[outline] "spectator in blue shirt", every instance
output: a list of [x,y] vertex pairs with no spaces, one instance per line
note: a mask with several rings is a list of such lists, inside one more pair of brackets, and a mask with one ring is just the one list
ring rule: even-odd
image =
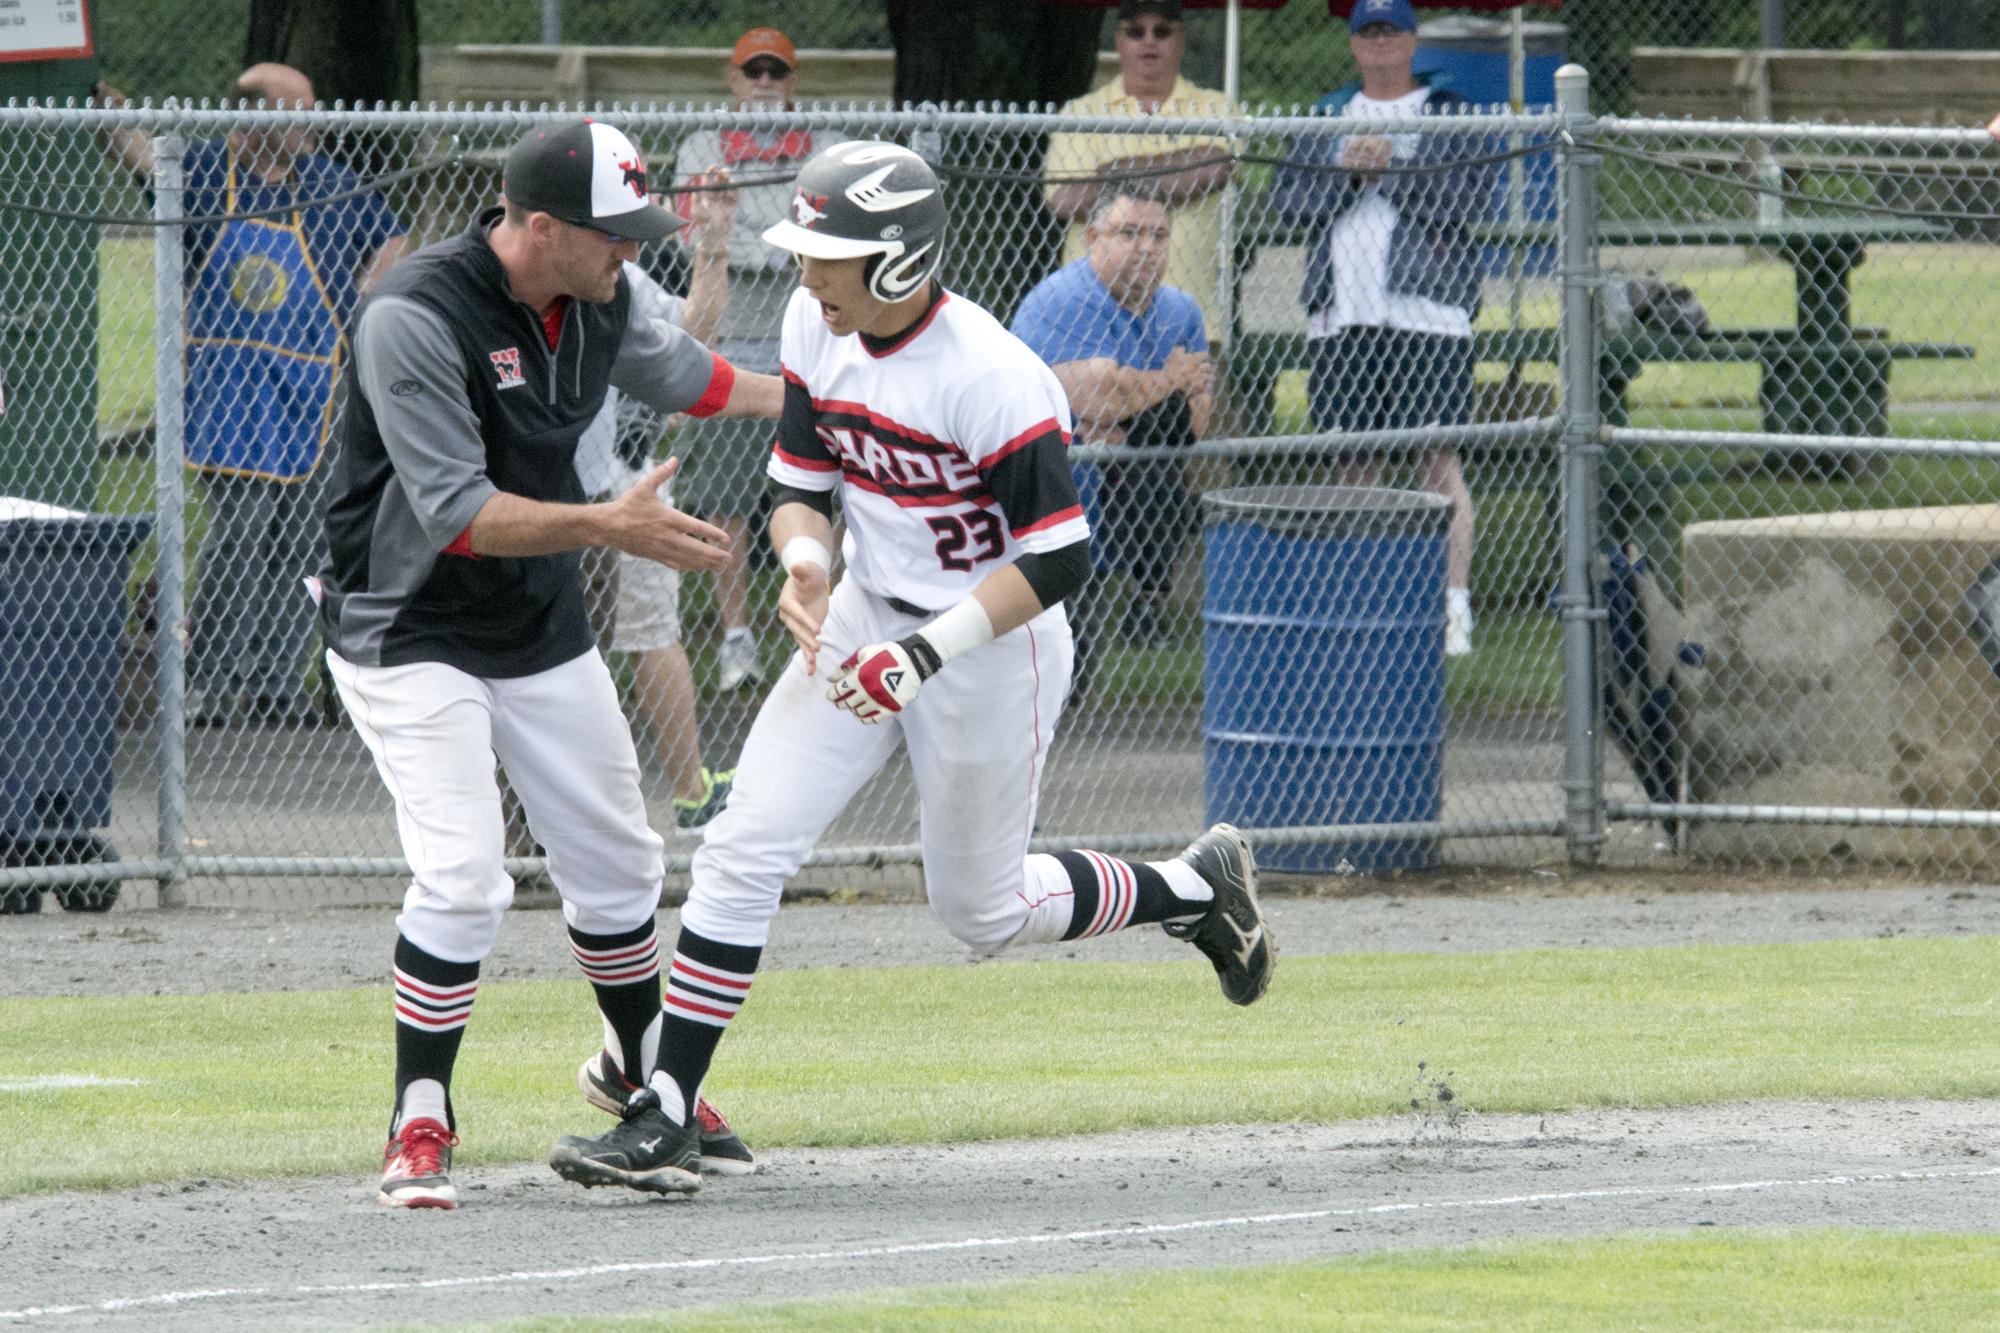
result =
[[[304,656],[315,618],[300,581],[321,565],[320,462],[333,425],[336,386],[344,368],[347,327],[360,297],[403,252],[407,232],[384,200],[346,167],[313,151],[310,132],[295,124],[261,126],[190,144],[183,159],[183,216],[229,218],[184,227],[186,318],[185,449],[199,477],[208,520],[199,555],[188,665],[187,718],[194,725],[219,724],[239,715],[280,726],[312,718],[302,694]],[[296,108],[312,105],[314,92],[304,74],[287,66],[260,63],[240,76],[235,91],[245,102]],[[149,182],[154,168],[152,142],[138,130],[117,130],[110,137],[111,154],[136,177]],[[123,94],[100,84],[101,104],[123,105]]]
[[[1209,427],[1213,383],[1202,309],[1188,293],[1162,284],[1172,236],[1172,213],[1145,180],[1107,184],[1090,211],[1084,256],[1049,275],[1024,298],[1012,331],[1049,364],[1069,396],[1077,442],[1141,447],[1191,444]],[[1124,568],[1132,578],[1133,597],[1123,628],[1128,643],[1155,644],[1164,636],[1162,611],[1193,511],[1181,460],[1165,459],[1108,465],[1096,479],[1080,464],[1079,491],[1097,494],[1093,547],[1103,568]],[[1095,616],[1086,606],[1077,617],[1078,681],[1088,678]]]

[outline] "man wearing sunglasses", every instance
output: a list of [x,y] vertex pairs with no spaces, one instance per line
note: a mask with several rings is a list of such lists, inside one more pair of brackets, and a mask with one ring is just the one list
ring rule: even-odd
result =
[[[729,296],[714,346],[723,357],[743,369],[776,373],[783,312],[797,281],[789,255],[763,242],[762,231],[789,216],[793,174],[815,153],[850,136],[791,127],[771,117],[795,108],[799,57],[789,37],[774,28],[745,31],[735,44],[724,76],[730,98],[739,110],[761,114],[736,126],[694,132],[679,143],[675,182],[685,182],[720,166],[734,177],[738,207],[723,246],[728,266]],[[764,676],[759,649],[749,627],[747,553],[751,526],[766,488],[764,472],[775,433],[768,422],[746,419],[689,422],[676,449],[688,462],[677,483],[679,503],[721,527],[730,537],[732,557],[715,579],[724,630],[718,683],[725,690],[757,686]],[[704,242],[692,227],[676,237],[699,263]],[[681,215],[690,217],[694,195],[676,195]]]
[[[1221,237],[1221,190],[1233,173],[1229,140],[1220,136],[1146,135],[1060,132],[1051,135],[1045,164],[1046,196],[1054,216],[1068,225],[1064,259],[1071,263],[1087,254],[1087,225],[1102,180],[1132,173],[1162,173],[1142,176],[1172,209],[1173,247],[1163,281],[1192,295],[1204,312],[1211,349],[1223,332],[1213,322],[1218,303]],[[1120,73],[1101,88],[1063,106],[1064,114],[1137,117],[1164,115],[1222,119],[1240,114],[1235,104],[1218,91],[1200,88],[1180,75],[1187,42],[1180,0],[1121,0],[1116,39]]]
[[455,1208],[449,1166],[458,1128],[449,1089],[458,1046],[514,884],[506,872],[497,760],[519,795],[563,902],[568,941],[593,989],[608,1047],[620,1069],[646,1069],[662,1018],[655,916],[662,886],[662,841],[649,826],[632,735],[586,617],[580,551],[603,546],[679,569],[718,569],[729,553],[725,534],[659,500],[675,463],[658,466],[616,499],[588,504],[575,465],[576,445],[614,385],[663,413],[776,416],[784,395],[777,377],[741,372],[691,338],[636,311],[624,266],[682,222],[651,202],[645,159],[623,133],[602,121],[570,120],[531,130],[507,155],[502,206],[484,211],[464,233],[403,259],[371,293],[358,316],[327,508],[328,557],[315,588],[329,672],[391,795],[410,875],[394,949],[395,1092],[379,1200],[394,1207]]

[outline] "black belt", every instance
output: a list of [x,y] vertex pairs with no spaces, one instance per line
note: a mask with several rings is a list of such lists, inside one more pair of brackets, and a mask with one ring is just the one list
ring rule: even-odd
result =
[[931,611],[895,597],[883,597],[884,602],[892,609],[907,616],[929,618],[935,614]]

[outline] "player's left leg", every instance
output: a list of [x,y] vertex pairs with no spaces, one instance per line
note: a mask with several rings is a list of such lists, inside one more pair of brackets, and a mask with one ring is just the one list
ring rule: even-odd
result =
[[[548,851],[550,875],[562,895],[570,945],[596,996],[605,1047],[622,1069],[650,1070],[657,1060],[662,1020],[659,946],[655,918],[662,881],[663,843],[650,827],[640,787],[636,751],[612,681],[600,655],[595,650],[536,676],[496,683],[495,751],[518,789],[534,836]],[[673,1158],[645,1164],[643,1187],[661,1192],[688,1192],[698,1187],[698,1150],[691,1141]]]
[[[1090,851],[1026,855],[1041,777],[1068,682],[1071,650],[1068,624],[1059,608],[959,658],[926,685],[902,720],[923,809],[924,881],[930,892],[931,910],[951,933],[976,949],[995,954],[1015,943],[1054,943],[1158,921],[1208,954],[1222,976],[1224,995],[1247,1005],[1269,985],[1273,949],[1256,896],[1256,867],[1236,830],[1219,825],[1172,861],[1139,862]],[[1224,967],[1218,940],[1226,935],[1245,956]]]
[[586,1185],[623,1184],[646,1190],[657,1187],[632,1169],[631,1126],[651,1125],[641,1145],[656,1137],[691,1138],[700,1128],[704,1160],[709,1150],[700,1092],[718,1042],[748,997],[783,886],[855,792],[883,765],[900,740],[895,725],[869,726],[833,706],[825,697],[826,676],[852,648],[887,637],[882,607],[856,586],[844,583],[833,592],[816,673],[808,677],[796,653],[760,709],[743,749],[735,790],[724,812],[709,826],[693,864],[692,883],[671,955],[657,1057],[643,1086],[627,1095],[621,1125],[596,1140],[565,1138],[550,1162],[561,1175]]

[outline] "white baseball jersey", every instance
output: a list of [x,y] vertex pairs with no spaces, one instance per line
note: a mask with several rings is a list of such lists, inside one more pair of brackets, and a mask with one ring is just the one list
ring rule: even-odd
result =
[[847,576],[869,592],[935,611],[955,605],[994,569],[1026,552],[1050,552],[1088,539],[1088,529],[1066,458],[1072,423],[1065,393],[1049,368],[989,313],[969,300],[943,292],[919,324],[890,344],[860,335],[836,336],[823,324],[818,301],[800,288],[786,310],[780,351],[787,398],[768,474],[783,485],[808,490],[842,489]]

